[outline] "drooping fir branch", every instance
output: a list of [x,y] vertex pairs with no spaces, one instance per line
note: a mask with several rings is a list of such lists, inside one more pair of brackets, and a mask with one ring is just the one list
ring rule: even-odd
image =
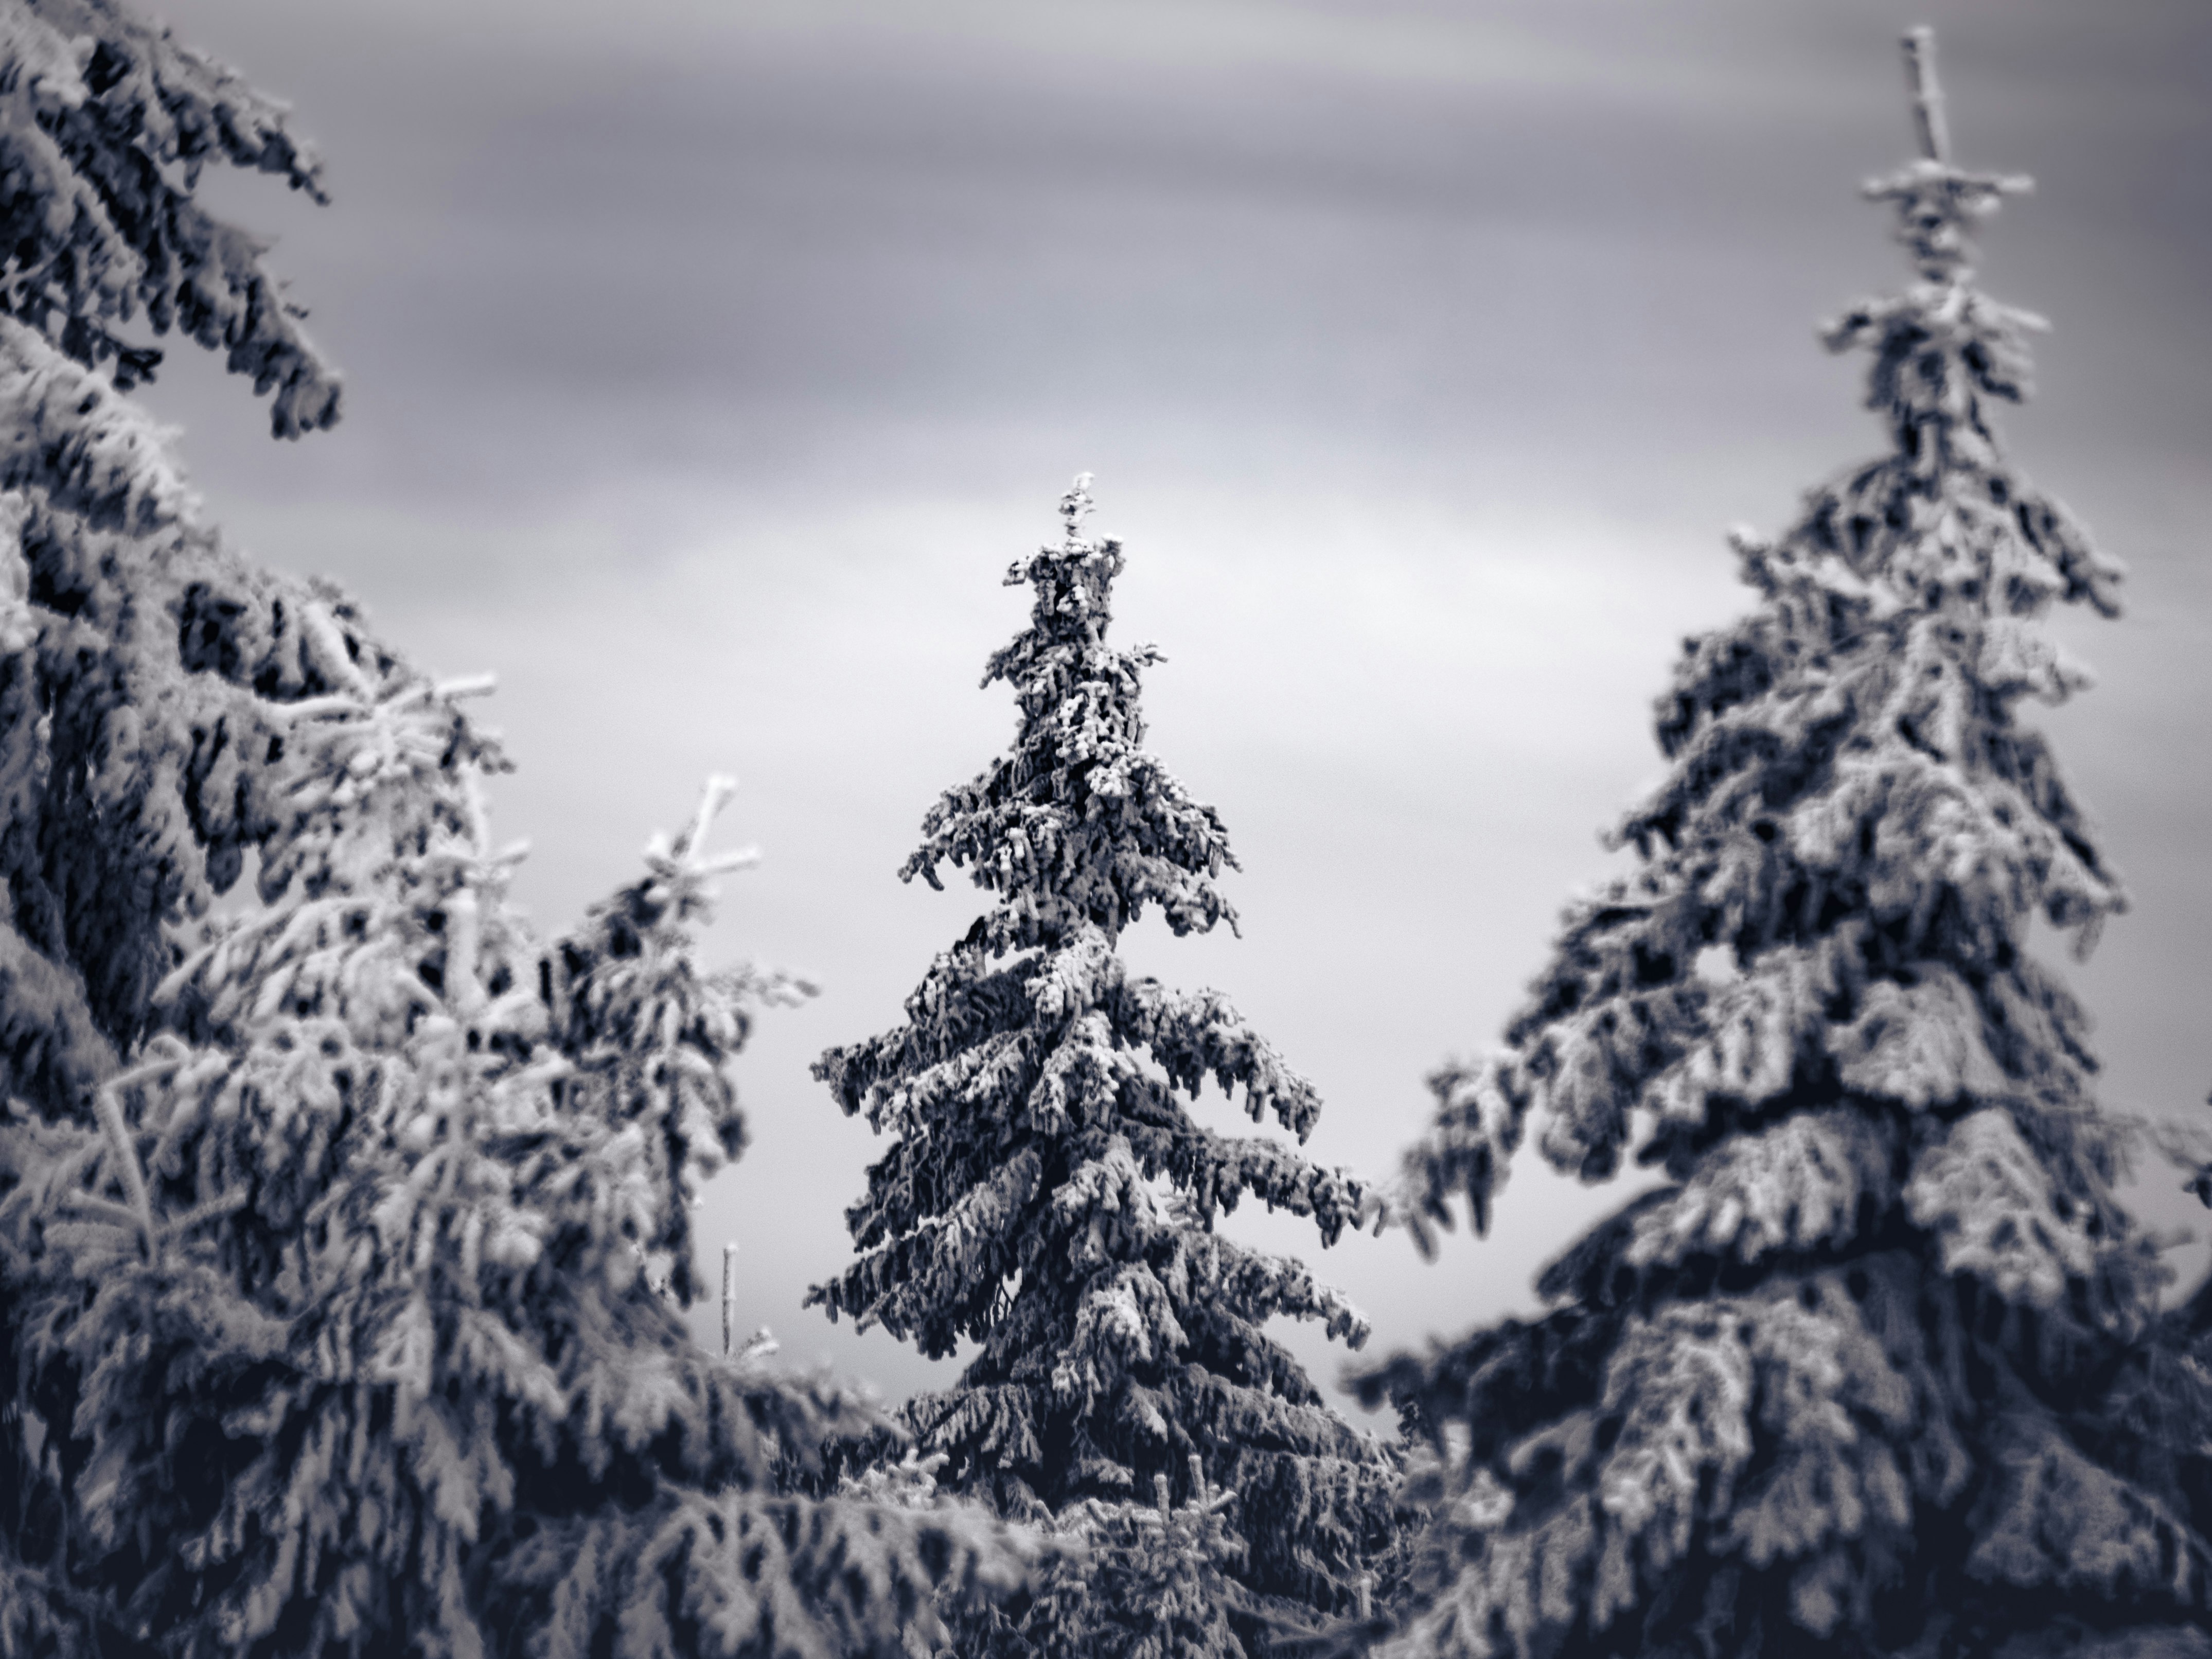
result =
[[896,1030],[825,1054],[816,1068],[844,1109],[894,1138],[847,1217],[860,1257],[810,1299],[944,1355],[964,1338],[982,1348],[954,1390],[915,1401],[907,1414],[926,1449],[947,1454],[950,1484],[988,1492],[1009,1514],[1055,1513],[1079,1501],[1138,1502],[1156,1474],[1187,1502],[1194,1454],[1206,1480],[1243,1498],[1230,1523],[1247,1547],[1236,1575],[1249,1591],[1327,1609],[1347,1600],[1388,1510],[1388,1460],[1327,1409],[1292,1358],[1261,1328],[1275,1313],[1316,1320],[1357,1346],[1365,1322],[1298,1262],[1249,1250],[1214,1230],[1245,1196],[1313,1218],[1325,1243],[1375,1212],[1364,1182],[1313,1166],[1273,1137],[1224,1135],[1192,1109],[1205,1078],[1304,1139],[1320,1109],[1315,1091],[1217,992],[1179,993],[1129,971],[1116,951],[1122,931],[1154,907],[1178,937],[1237,920],[1214,879],[1235,861],[1221,824],[1145,749],[1139,678],[1158,652],[1109,644],[1111,586],[1125,560],[1118,542],[1085,537],[1088,475],[1061,501],[1062,540],[1012,566],[1006,581],[1035,589],[1030,626],[991,659],[983,682],[1011,684],[1019,715],[1010,750],[933,806],[902,878],[962,866],[993,901],[961,940],[931,964]]
[[2118,567],[2008,461],[1990,411],[2026,394],[2027,317],[1974,288],[1969,230],[2023,183],[1953,163],[1929,37],[1908,40],[1922,157],[1866,191],[1894,208],[1916,281],[1900,295],[1857,305],[1825,333],[1831,349],[1869,352],[1869,397],[1890,450],[1812,491],[1785,536],[1733,538],[1757,608],[1736,623],[1688,641],[1656,720],[1668,774],[1616,831],[1638,865],[1568,909],[1555,953],[1492,1058],[1438,1073],[1437,1124],[1407,1161],[1418,1220],[1447,1224],[1462,1197],[1481,1231],[1531,1116],[1549,1162],[1595,1182],[1632,1152],[1670,1178],[1579,1239],[1539,1279],[1551,1308],[1369,1372],[1362,1397],[1396,1401],[1433,1444],[1417,1499],[1432,1511],[1385,1655],[1994,1652],[2046,1629],[2197,1644],[2212,1626],[2202,1389],[2156,1339],[2162,1267],[2115,1193],[2134,1132],[2099,1110],[2085,1015],[2026,946],[2037,914],[2087,949],[2127,896],[2021,702],[2058,702],[2087,683],[2037,629],[2057,602],[2115,614]]
[[192,195],[201,169],[210,159],[278,175],[319,202],[325,200],[319,158],[288,132],[283,106],[112,0],[7,0],[0,8],[0,218],[9,253],[0,281],[0,312],[88,368],[111,363],[118,391],[152,377],[162,355],[117,332],[143,312],[156,336],[178,328],[252,381],[257,394],[272,392],[271,432],[287,438],[334,423],[339,410],[339,381],[298,326],[305,315],[263,264],[268,243],[210,215]]
[[291,437],[337,418],[337,380],[302,335],[252,237],[207,215],[192,193],[208,159],[273,172],[319,198],[319,166],[288,134],[281,108],[111,0],[0,0],[0,806],[12,831],[0,850],[10,904],[0,933],[0,1086],[49,1115],[89,1109],[90,1090],[120,1061],[101,1048],[143,1032],[151,990],[173,965],[171,930],[204,914],[285,811],[287,705],[349,687],[355,676],[384,686],[409,678],[341,592],[256,568],[220,544],[161,428],[126,395],[161,355],[124,337],[142,310],[156,334],[179,326],[274,397],[273,428]]

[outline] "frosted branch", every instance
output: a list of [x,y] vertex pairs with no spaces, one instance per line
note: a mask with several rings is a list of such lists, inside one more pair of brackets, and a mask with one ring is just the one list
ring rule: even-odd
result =
[[1064,522],[1066,544],[1071,550],[1081,545],[1081,525],[1092,511],[1094,504],[1091,492],[1094,474],[1085,471],[1077,475],[1069,491],[1061,499],[1059,510]]
[[107,1141],[134,1217],[142,1231],[145,1249],[151,1253],[157,1236],[148,1188],[130,1130],[122,1114],[121,1096],[128,1087],[168,1076],[183,1066],[186,1055],[180,1052],[165,1056],[118,1075],[94,1092],[94,1111]]
[[721,1352],[726,1358],[732,1357],[734,1349],[736,1301],[735,1264],[739,1245],[734,1241],[726,1242],[723,1249],[721,1293]]
[[327,681],[349,690],[360,702],[368,703],[374,702],[374,689],[356,663],[336,620],[326,605],[313,605],[305,608],[303,628],[315,667]]

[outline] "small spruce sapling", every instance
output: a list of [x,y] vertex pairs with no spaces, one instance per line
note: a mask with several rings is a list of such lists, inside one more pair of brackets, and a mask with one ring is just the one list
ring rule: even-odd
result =
[[[778,1641],[842,1653],[898,1654],[908,1626],[934,1629],[937,1592],[1012,1581],[1008,1559],[981,1514],[787,1494],[791,1456],[882,1420],[830,1379],[800,1380],[701,1353],[685,1329],[691,1198],[743,1141],[726,1072],[761,979],[699,973],[688,939],[720,868],[701,842],[723,789],[713,787],[690,832],[647,849],[648,874],[597,908],[577,933],[539,951],[503,896],[517,848],[494,848],[451,699],[420,686],[370,703],[331,696],[297,707],[295,814],[264,849],[265,878],[288,882],[277,902],[221,927],[155,990],[157,1030],[95,1097],[92,1125],[17,1123],[0,1234],[20,1317],[18,1411],[36,1478],[62,1522],[39,1567],[97,1642],[125,1638],[172,1653],[355,1653],[403,1633],[426,1654],[610,1653],[628,1659],[750,1654]],[[654,1294],[642,1272],[648,1251],[672,1261],[672,1297]]]
[[1584,1236],[1539,1281],[1554,1309],[1368,1373],[1363,1395],[1409,1404],[1433,1443],[1417,1484],[1435,1510],[1398,1628],[1377,1655],[1901,1655],[2205,1652],[2212,1560],[2169,1461],[2120,1432],[2112,1382],[2140,1367],[2166,1272],[2114,1194],[2128,1138],[2095,1104],[2084,1013],[2025,947],[2037,913],[2086,951],[2124,895],[2043,738],[2015,718],[2024,697],[2058,702],[2086,683],[2035,627],[2054,602],[2115,614],[2117,570],[2066,511],[2019,476],[1996,441],[1990,406],[2025,395],[2030,318],[1975,289],[1968,231],[2024,182],[1952,163],[1927,33],[1907,39],[1922,156],[1867,192],[1895,208],[1917,280],[1901,296],[1856,305],[1827,331],[1829,346],[1872,355],[1868,403],[1888,428],[1890,453],[1814,490],[1782,539],[1735,538],[1757,607],[1735,624],[1688,641],[1656,722],[1669,774],[1617,832],[1641,864],[1568,912],[1558,951],[1494,1060],[1439,1074],[1437,1127],[1409,1158],[1418,1220],[1445,1221],[1463,1196],[1480,1231],[1530,1115],[1547,1160],[1591,1182],[1611,1176],[1632,1141],[1672,1179]]
[[[1128,971],[1116,951],[1121,931],[1153,907],[1178,937],[1237,919],[1213,880],[1234,859],[1217,813],[1195,801],[1143,746],[1139,676],[1158,653],[1106,643],[1121,544],[1084,537],[1088,475],[1062,500],[1063,540],[1013,564],[1006,581],[1036,590],[1030,625],[989,661],[983,683],[1007,682],[1019,706],[1012,750],[933,807],[902,876],[937,884],[941,864],[965,866],[991,906],[929,969],[895,1030],[823,1054],[816,1068],[842,1108],[894,1138],[847,1217],[860,1256],[809,1299],[944,1357],[964,1337],[981,1347],[954,1389],[913,1401],[906,1416],[924,1450],[945,1455],[948,1484],[988,1493],[1004,1513],[1085,1528],[1115,1566],[1091,1568],[1088,1583],[1129,1587],[1157,1567],[1224,1587],[1174,1652],[1232,1653],[1222,1613],[1303,1624],[1354,1604],[1364,1558],[1387,1534],[1395,1468],[1385,1452],[1334,1413],[1264,1323],[1276,1314],[1315,1320],[1356,1347],[1367,1334],[1361,1316],[1297,1261],[1249,1250],[1214,1230],[1244,1195],[1314,1219],[1325,1244],[1373,1212],[1368,1188],[1267,1137],[1225,1137],[1198,1121],[1187,1103],[1209,1075],[1257,1121],[1269,1114],[1303,1140],[1320,1110],[1316,1093],[1216,992],[1180,993]],[[1073,1628],[1094,1620],[1099,1651],[1146,1650],[1111,1601],[1066,1578],[1031,1610],[1030,1634],[1053,1653],[1085,1651]],[[1211,1518],[1164,1554],[1146,1520],[1163,1502],[1171,1517],[1196,1503]]]
[[[1230,1514],[1239,1495],[1208,1482],[1196,1452],[1188,1455],[1189,1497],[1179,1506],[1171,1502],[1167,1475],[1154,1474],[1152,1504],[1084,1498],[1062,1514],[1060,1526],[1085,1546],[1084,1553],[1059,1557],[1042,1575],[1019,1626],[1020,1644],[998,1650],[1096,1659],[1185,1659],[1243,1653],[1233,1615],[1249,1608],[1251,1597],[1237,1578],[1248,1552]],[[1301,1625],[1278,1618],[1268,1628],[1295,1632]]]

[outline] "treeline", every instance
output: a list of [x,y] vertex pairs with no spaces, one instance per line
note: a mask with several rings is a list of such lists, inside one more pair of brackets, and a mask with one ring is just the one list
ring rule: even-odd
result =
[[[2021,702],[2062,701],[2085,683],[2038,627],[2059,603],[2117,615],[2118,566],[2006,460],[1990,413],[2026,393],[2029,317],[1976,289],[1969,233],[2020,181],[1954,165],[1926,35],[1910,38],[1920,158],[1868,190],[1895,210],[1913,281],[1832,325],[1830,347],[1864,352],[1889,451],[1814,489],[1782,536],[1735,539],[1752,610],[1686,647],[1655,720],[1667,777],[1616,829],[1636,867],[1573,908],[1499,1051],[1436,1073],[1434,1126],[1387,1182],[1315,1166],[1296,1150],[1322,1106],[1309,1082],[1217,992],[1175,989],[1124,964],[1120,936],[1150,909],[1179,937],[1237,921],[1216,882],[1236,861],[1222,823],[1146,749],[1139,684],[1153,651],[1108,641],[1121,546],[1087,533],[1088,477],[1060,501],[1061,534],[1007,574],[1036,594],[1029,626],[987,665],[1020,714],[1010,750],[931,808],[902,878],[964,872],[988,908],[920,972],[901,1026],[823,1054],[815,1075],[884,1139],[848,1216],[855,1255],[811,1299],[940,1356],[977,1345],[957,1385],[888,1412],[838,1379],[694,1346],[692,1200],[745,1142],[728,1066],[781,981],[701,964],[692,937],[734,854],[709,842],[725,785],[570,932],[541,938],[506,897],[520,849],[491,833],[483,784],[508,763],[464,708],[486,684],[427,678],[333,586],[254,566],[226,548],[131,392],[181,331],[267,393],[280,438],[334,422],[340,388],[248,236],[195,198],[206,164],[259,169],[319,198],[319,165],[275,104],[109,0],[0,0],[0,1653],[34,1659],[1176,1656],[2212,1656],[2212,1291],[2162,1313],[2168,1271],[2114,1190],[2135,1156],[2172,1158],[2212,1194],[2212,1166],[2178,1130],[2101,1111],[2082,1011],[2024,946],[2037,915],[2087,949],[2127,896]],[[1360,1402],[1398,1410],[1392,1437],[1341,1417],[1265,1326],[1289,1315],[1358,1348],[1364,1322],[1302,1261],[1243,1247],[1216,1225],[1245,1200],[1310,1218],[1324,1247],[1349,1227],[1401,1228],[1425,1252],[1463,1207],[1480,1234],[1530,1121],[1551,1164],[1598,1182],[1631,1157],[1668,1180],[1588,1233],[1543,1275],[1549,1310],[1358,1370]],[[1206,1079],[1268,1132],[1222,1134],[1196,1107]]]

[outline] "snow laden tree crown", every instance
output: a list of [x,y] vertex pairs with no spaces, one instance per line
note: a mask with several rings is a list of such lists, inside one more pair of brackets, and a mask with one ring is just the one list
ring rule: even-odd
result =
[[744,1121],[726,1072],[769,982],[700,969],[690,939],[720,868],[702,842],[714,805],[567,935],[539,940],[506,896],[517,852],[489,839],[480,784],[505,763],[459,707],[486,682],[434,682],[380,641],[342,592],[261,568],[222,544],[158,429],[126,393],[157,355],[115,332],[142,310],[155,331],[178,324],[275,397],[279,435],[331,423],[337,384],[298,333],[246,234],[208,218],[190,195],[202,161],[228,159],[315,189],[315,166],[269,101],[106,0],[0,0],[0,1653],[31,1659],[270,1659],[374,1654],[692,1659],[699,1656],[899,1654],[964,1587],[1018,1577],[999,1528],[979,1512],[794,1491],[823,1440],[884,1421],[847,1389],[705,1354],[640,1268],[659,1251],[688,1293],[690,1200],[742,1146]]
[[[1223,1135],[1199,1121],[1191,1106],[1209,1076],[1257,1121],[1268,1115],[1303,1140],[1321,1109],[1314,1090],[1216,992],[1180,993],[1128,970],[1116,951],[1120,934],[1152,907],[1178,937],[1237,920],[1213,879],[1235,860],[1216,811],[1195,802],[1143,745],[1138,677],[1158,653],[1107,643],[1111,585],[1124,566],[1119,543],[1085,538],[1088,475],[1061,501],[1064,540],[1013,564],[1006,580],[1036,591],[1030,627],[990,660],[983,682],[1011,684],[1020,715],[1012,750],[932,808],[902,878],[963,866],[994,902],[957,944],[935,959],[892,1032],[825,1054],[816,1066],[843,1108],[895,1138],[848,1217],[859,1258],[810,1298],[945,1356],[963,1338],[981,1346],[955,1389],[915,1401],[908,1414],[923,1447],[947,1455],[946,1480],[988,1492],[1011,1515],[1195,1504],[1189,1535],[1228,1540],[1240,1606],[1334,1609],[1353,1598],[1364,1556],[1387,1528],[1393,1474],[1377,1448],[1328,1409],[1294,1359],[1262,1328],[1276,1314],[1317,1321],[1356,1347],[1367,1334],[1362,1317],[1298,1262],[1247,1249],[1214,1230],[1246,1195],[1312,1218],[1325,1244],[1373,1212],[1361,1182],[1310,1164],[1278,1139]],[[1149,1620],[1176,1597],[1100,1595],[1098,1615]],[[1219,1610],[1200,1608],[1210,1637],[1186,1632],[1176,1652],[1231,1651]],[[1099,1539],[1131,1531],[1140,1517],[1097,1521]],[[1084,1621],[1061,1607],[1052,1644]]]
[[1757,608],[1733,625],[1688,641],[1656,717],[1668,775],[1616,831],[1639,866],[1576,905],[1500,1055],[1437,1076],[1437,1126],[1408,1159],[1418,1216],[1446,1224],[1459,1197],[1483,1230],[1528,1119],[1554,1166],[1599,1181],[1631,1150],[1672,1178],[1586,1235],[1539,1280],[1555,1309],[1369,1374],[1366,1398],[1395,1397],[1434,1437],[1423,1487],[1436,1513],[1389,1656],[1973,1654],[2057,1629],[2203,1623],[2212,1562],[2167,1459],[2117,1424],[2112,1387],[2150,1326],[2163,1271],[2113,1194],[2124,1142],[2095,1107],[2083,1012],[2025,947],[2038,914],[2086,951],[2124,893],[2042,738],[2017,718],[2023,699],[2058,702],[2086,682],[2037,629],[2054,603],[2114,613],[2118,572],[2071,516],[2008,464],[1990,414],[2026,392],[2030,317],[1977,291],[1969,231],[2025,182],[1953,164],[1925,35],[1909,39],[1923,156],[1866,191],[1894,210],[1916,281],[1899,296],[1856,305],[1826,331],[1829,347],[1869,354],[1868,404],[1888,430],[1889,453],[1815,489],[1781,538],[1734,538]]

